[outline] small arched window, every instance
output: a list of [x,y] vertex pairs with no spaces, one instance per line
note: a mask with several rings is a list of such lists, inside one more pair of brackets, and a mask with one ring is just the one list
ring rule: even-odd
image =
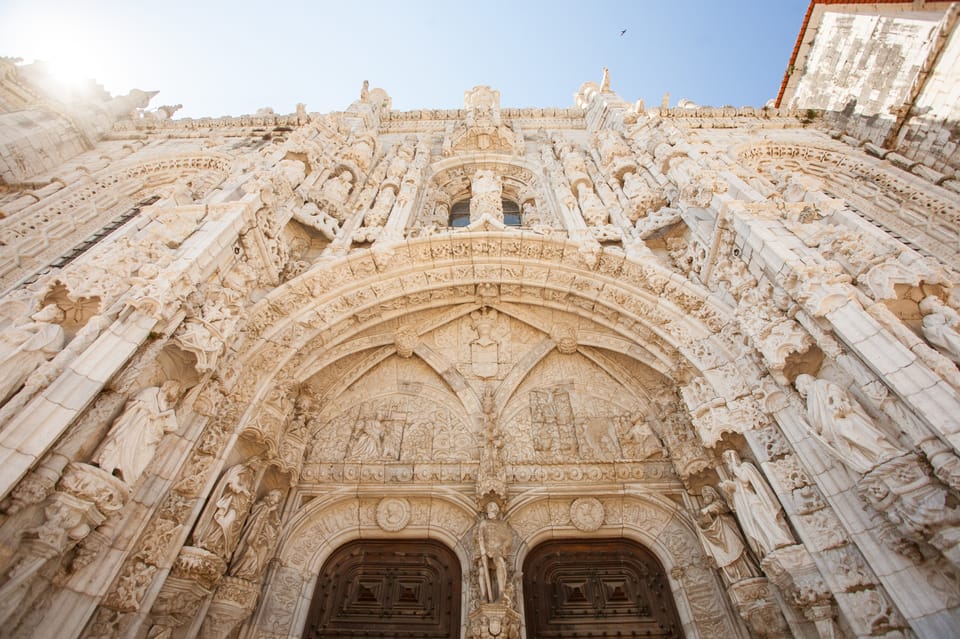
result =
[[470,200],[463,200],[458,202],[457,202],[451,207],[449,217],[449,227],[461,228],[470,225]]
[[518,227],[522,225],[521,211],[519,205],[511,200],[504,199],[502,200],[503,220],[504,225]]

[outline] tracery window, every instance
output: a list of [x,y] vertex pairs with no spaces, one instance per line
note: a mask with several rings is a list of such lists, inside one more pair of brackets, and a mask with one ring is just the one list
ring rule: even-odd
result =
[[511,226],[518,227],[522,225],[522,219],[520,207],[517,203],[507,199],[502,199],[503,217],[503,223],[507,226]]

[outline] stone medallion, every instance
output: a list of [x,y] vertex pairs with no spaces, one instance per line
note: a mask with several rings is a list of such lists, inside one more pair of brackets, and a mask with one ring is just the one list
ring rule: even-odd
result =
[[598,499],[589,497],[575,499],[570,506],[570,517],[573,524],[578,530],[585,532],[591,532],[597,530],[603,523],[605,511],[603,505]]
[[410,518],[410,504],[406,499],[400,498],[385,498],[378,503],[376,511],[376,519],[377,523],[381,529],[387,532],[396,532],[401,530],[408,525]]

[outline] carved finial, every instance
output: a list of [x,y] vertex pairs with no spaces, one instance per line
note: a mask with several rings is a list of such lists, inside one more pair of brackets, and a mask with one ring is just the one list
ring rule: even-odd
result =
[[364,80],[362,84],[361,92],[360,93],[360,97],[361,101],[366,101],[368,97],[369,91],[369,80]]
[[668,92],[665,92],[664,96],[663,96],[661,104],[661,108],[665,110],[669,108],[670,96],[669,90]]
[[600,88],[601,93],[605,93],[610,92],[610,76],[608,67],[603,67],[602,79],[601,83]]

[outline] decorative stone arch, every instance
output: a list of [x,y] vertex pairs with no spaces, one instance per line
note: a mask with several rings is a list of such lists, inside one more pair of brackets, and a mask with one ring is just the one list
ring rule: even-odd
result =
[[[465,583],[470,572],[472,557],[468,546],[468,533],[476,523],[476,514],[473,507],[464,496],[454,492],[420,491],[386,492],[381,488],[335,493],[314,499],[300,508],[284,527],[274,567],[267,576],[252,624],[256,631],[271,636],[298,636],[306,622],[317,578],[327,558],[338,548],[351,541],[362,539],[428,539],[438,541],[452,550],[460,562],[461,574]],[[388,500],[406,511],[399,521],[378,513],[378,507]],[[463,583],[461,624],[466,620],[468,587]]]
[[[702,549],[694,524],[678,505],[664,496],[651,493],[641,495],[625,490],[619,493],[606,493],[589,496],[556,493],[541,494],[510,506],[506,517],[520,539],[513,568],[519,575],[528,554],[542,542],[560,539],[626,539],[640,543],[658,559],[667,574],[673,596],[687,639],[705,639],[713,637],[747,637],[736,614],[727,603],[725,592]],[[518,593],[518,600],[523,602],[523,595]]]
[[635,261],[612,249],[601,250],[592,270],[575,243],[528,233],[511,234],[488,232],[444,235],[408,240],[390,247],[388,255],[364,250],[319,265],[269,294],[252,309],[247,326],[250,345],[240,356],[241,373],[234,392],[245,403],[265,395],[276,376],[301,382],[316,371],[311,363],[316,353],[329,352],[373,324],[423,309],[477,302],[479,287],[494,287],[500,303],[529,304],[586,315],[641,350],[654,356],[651,360],[673,383],[682,383],[697,373],[734,362],[736,348],[717,335],[732,320],[725,309],[710,301],[702,289],[653,261]]
[[[821,180],[827,192],[851,204],[858,213],[877,226],[956,269],[960,269],[957,247],[960,243],[960,196],[882,160],[863,153],[852,153],[846,145],[828,142],[818,145],[800,143],[790,139],[746,143],[733,149],[729,153],[742,163],[763,173],[778,163]],[[891,205],[882,206],[884,201]]]
[[539,194],[542,190],[538,166],[520,157],[502,154],[484,153],[468,153],[437,161],[427,168],[425,183],[432,186],[426,191],[436,193],[434,201],[424,201],[419,219],[426,219],[426,209],[431,209],[440,199],[450,205],[467,197],[470,192],[470,179],[477,170],[491,170],[502,178],[504,198],[514,201],[519,206],[528,201],[542,199]]

